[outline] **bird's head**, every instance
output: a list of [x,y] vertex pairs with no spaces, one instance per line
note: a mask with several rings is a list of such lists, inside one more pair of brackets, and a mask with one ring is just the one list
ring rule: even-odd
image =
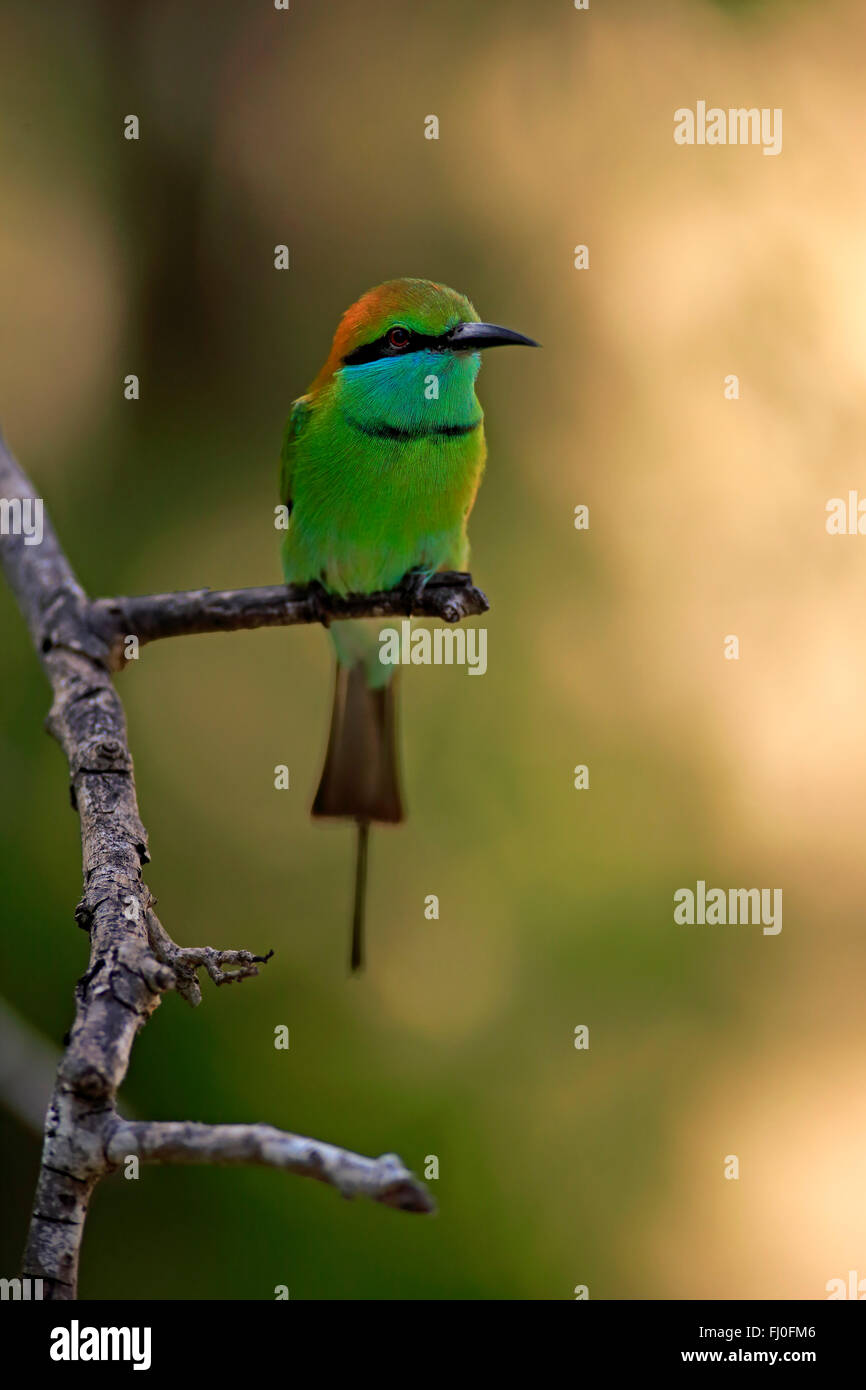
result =
[[[393,364],[395,379],[408,379],[407,374],[398,368],[398,362],[425,354],[442,354],[441,363],[462,358],[473,380],[478,368],[477,352],[496,345],[538,346],[532,340],[511,330],[482,322],[468,298],[445,286],[423,279],[405,278],[388,281],[368,291],[346,311],[338,326],[327,361],[311,389],[321,389],[338,374],[379,362],[385,370]],[[429,370],[430,358],[425,356],[421,364]]]

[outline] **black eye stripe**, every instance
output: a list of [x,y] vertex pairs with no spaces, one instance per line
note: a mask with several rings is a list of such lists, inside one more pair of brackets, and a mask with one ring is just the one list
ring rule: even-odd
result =
[[389,341],[390,328],[387,333],[371,343],[362,345],[342,359],[343,365],[353,366],[390,357],[402,356],[412,352],[424,350],[441,351],[447,350],[449,345],[450,330],[438,336],[421,334],[410,330],[409,343],[400,347],[394,347]]

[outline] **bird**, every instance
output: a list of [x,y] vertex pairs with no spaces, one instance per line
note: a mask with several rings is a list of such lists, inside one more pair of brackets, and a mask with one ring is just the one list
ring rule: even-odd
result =
[[[442,284],[403,276],[369,289],[342,314],[327,359],[306,393],[293,402],[285,428],[280,459],[280,499],[287,519],[280,553],[285,582],[292,585],[320,584],[329,595],[369,594],[407,584],[417,593],[438,570],[466,571],[469,557],[467,526],[484,469],[486,453],[483,412],[475,392],[481,351],[497,345],[539,346],[532,338],[482,320],[467,297]],[[330,733],[312,816],[353,819],[357,828],[350,962],[353,974],[363,966],[369,824],[396,823],[405,819],[397,751],[396,674],[379,660],[378,625],[356,619],[329,624],[337,661]]]

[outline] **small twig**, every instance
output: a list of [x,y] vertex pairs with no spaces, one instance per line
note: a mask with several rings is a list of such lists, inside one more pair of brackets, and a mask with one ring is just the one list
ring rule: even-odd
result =
[[[247,950],[219,950],[209,947],[180,947],[169,936],[150,907],[145,914],[145,923],[150,946],[156,960],[170,969],[173,977],[173,988],[194,1007],[201,1003],[201,992],[196,972],[203,967],[217,986],[257,976],[259,964],[267,963],[273,956],[273,949],[262,955],[257,955]],[[236,966],[240,968],[232,971],[223,970],[222,966]]]
[[346,1198],[363,1197],[409,1212],[429,1213],[435,1210],[433,1198],[396,1155],[387,1154],[373,1160],[323,1142],[279,1130],[266,1124],[215,1125],[167,1122],[129,1122],[117,1119],[105,1149],[109,1162],[118,1166],[133,1154],[145,1162],[181,1164],[230,1164],[271,1166],[330,1184]]

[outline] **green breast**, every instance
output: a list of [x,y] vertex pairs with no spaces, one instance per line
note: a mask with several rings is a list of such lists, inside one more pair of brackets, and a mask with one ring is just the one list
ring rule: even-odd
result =
[[474,499],[485,458],[483,415],[473,388],[479,365],[474,357],[424,352],[384,364],[377,362],[341,371],[308,411],[302,428],[289,445],[292,513],[283,549],[284,575],[289,582],[320,581],[337,592],[362,592],[394,586],[410,568],[436,569],[465,563],[465,519]]

